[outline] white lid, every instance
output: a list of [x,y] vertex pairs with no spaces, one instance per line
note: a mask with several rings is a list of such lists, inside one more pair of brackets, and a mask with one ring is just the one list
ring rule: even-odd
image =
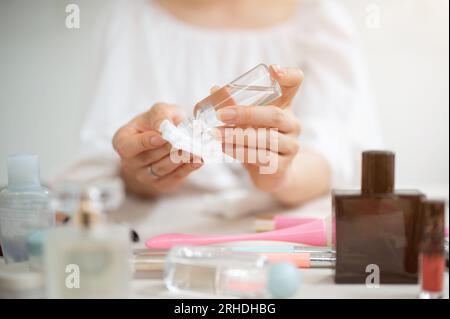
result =
[[13,189],[36,188],[41,186],[39,176],[39,159],[38,155],[29,155],[25,154],[23,155],[12,155],[8,157],[7,166],[8,164],[8,188]]

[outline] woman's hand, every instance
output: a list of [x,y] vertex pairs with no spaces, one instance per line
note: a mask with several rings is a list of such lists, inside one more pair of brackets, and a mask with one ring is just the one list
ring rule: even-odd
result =
[[303,80],[303,72],[297,68],[282,68],[275,66],[271,66],[271,76],[278,81],[282,89],[282,96],[275,101],[269,106],[231,106],[223,108],[218,111],[218,116],[223,122],[233,126],[221,128],[221,137],[225,153],[243,162],[250,175],[255,186],[259,189],[266,192],[274,192],[281,187],[290,175],[294,160],[299,154],[299,148],[300,123],[290,109],[291,101],[296,94]]
[[183,157],[187,162],[175,162],[171,160],[170,153],[172,149],[171,145],[162,138],[159,132],[159,127],[163,120],[168,119],[177,124],[181,122],[185,116],[182,110],[176,106],[162,103],[157,103],[148,111],[138,116],[117,131],[113,139],[113,147],[121,158],[121,173],[128,190],[142,196],[151,196],[176,189],[189,174],[202,166],[201,160],[197,159]]

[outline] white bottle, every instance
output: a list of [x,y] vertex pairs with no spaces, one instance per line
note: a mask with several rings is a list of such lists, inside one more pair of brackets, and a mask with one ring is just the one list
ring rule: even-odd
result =
[[86,194],[82,195],[79,209],[75,216],[72,224],[54,229],[46,233],[44,241],[44,265],[46,282],[47,298],[67,299],[80,298],[125,298],[128,294],[128,288],[131,277],[131,273],[129,241],[129,233],[127,228],[121,225],[109,224],[102,220],[102,216],[91,199]]
[[39,159],[37,155],[14,155],[8,157],[8,186],[0,192],[0,235],[1,244],[6,263],[14,263],[28,260],[28,256],[26,244],[27,237],[36,230],[45,229],[54,225],[54,214],[50,208],[49,201],[49,190],[41,185],[39,177]]

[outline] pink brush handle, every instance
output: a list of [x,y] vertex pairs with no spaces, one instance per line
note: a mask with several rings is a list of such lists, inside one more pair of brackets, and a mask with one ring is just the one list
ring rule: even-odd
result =
[[292,227],[274,231],[252,234],[235,235],[213,236],[200,236],[180,234],[169,234],[158,236],[151,238],[145,243],[148,248],[159,249],[168,249],[176,245],[205,245],[214,244],[237,241],[259,240],[278,241],[282,241],[305,244],[315,246],[326,246],[326,232],[324,220],[317,220],[313,222]]
[[318,218],[306,217],[296,217],[279,215],[274,217],[275,224],[275,228],[276,230],[281,229],[292,227],[312,222],[318,220]]

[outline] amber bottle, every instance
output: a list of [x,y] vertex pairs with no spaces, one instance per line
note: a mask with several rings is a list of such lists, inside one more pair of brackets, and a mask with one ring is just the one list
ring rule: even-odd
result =
[[336,260],[335,283],[365,283],[373,269],[378,269],[378,283],[418,283],[418,249],[422,228],[421,205],[425,197],[420,191],[395,191],[395,154],[387,151],[367,151],[362,154],[362,180],[361,191],[333,191],[333,214],[336,243]]

